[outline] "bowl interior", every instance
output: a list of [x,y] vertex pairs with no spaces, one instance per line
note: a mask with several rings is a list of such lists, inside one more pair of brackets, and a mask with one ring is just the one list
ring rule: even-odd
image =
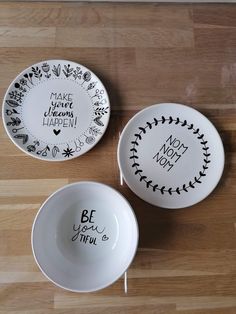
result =
[[51,196],[42,206],[35,220],[32,233],[32,244],[34,255],[39,266],[45,275],[56,284],[64,288],[77,291],[94,291],[109,285],[121,276],[130,264],[136,251],[138,237],[138,233],[136,219],[130,206],[126,200],[117,192],[111,188],[102,184],[91,182],[84,182],[66,186]]

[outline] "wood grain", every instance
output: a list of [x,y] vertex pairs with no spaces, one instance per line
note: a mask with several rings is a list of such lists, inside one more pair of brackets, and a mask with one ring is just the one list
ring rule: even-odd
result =
[[[0,96],[1,100],[7,88],[13,78],[26,67],[41,60],[60,58],[76,61],[90,68],[102,79],[110,95],[112,110],[111,120],[106,134],[96,147],[85,155],[65,163],[48,163],[28,157],[10,142],[1,124],[0,135],[0,314],[88,314],[153,313],[177,314],[236,313],[236,144],[236,5],[184,4],[180,5],[144,4],[38,2],[32,3],[0,2]],[[77,294],[68,292],[54,286],[42,275],[35,263],[31,252],[30,237],[32,222],[41,203],[56,189],[70,182],[75,182],[80,180],[96,180],[113,186],[126,196],[134,208],[140,227],[140,240],[137,254],[128,272],[128,295],[124,294],[122,278],[105,290],[89,294]],[[131,117],[138,111],[152,104],[162,102],[179,102],[198,109],[214,123],[222,136],[226,153],[226,166],[221,182],[208,198],[192,207],[180,210],[165,210],[149,205],[135,196],[126,185],[120,187],[116,153],[119,133]]]

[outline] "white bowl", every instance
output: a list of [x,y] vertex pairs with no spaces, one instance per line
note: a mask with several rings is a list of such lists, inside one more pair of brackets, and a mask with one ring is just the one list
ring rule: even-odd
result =
[[57,285],[65,289],[76,292],[89,292],[98,290],[107,287],[118,279],[127,269],[132,261],[137,249],[138,239],[138,226],[136,218],[130,205],[122,195],[112,188],[103,184],[94,182],[78,182],[66,186],[60,189],[50,196],[44,203],[39,210],[33,223],[31,240],[33,253],[35,259],[40,269],[47,278]]

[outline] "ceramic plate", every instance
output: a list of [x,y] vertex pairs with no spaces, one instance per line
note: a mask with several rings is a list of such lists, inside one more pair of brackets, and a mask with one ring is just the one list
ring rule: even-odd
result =
[[11,84],[6,93],[3,103],[3,119],[6,130],[10,138],[20,149],[34,157],[46,160],[55,161],[72,159],[83,154],[92,148],[100,139],[104,133],[109,121],[110,111],[110,107],[108,95],[102,83],[95,74],[83,66],[74,62],[63,60],[48,60],[36,64],[23,71]]
[[98,290],[106,287],[118,279],[127,269],[132,261],[137,249],[138,239],[138,227],[135,215],[130,205],[122,195],[110,187],[96,182],[78,182],[66,186],[57,191],[47,199],[40,209],[35,219],[32,230],[32,247],[34,256],[38,265],[45,276],[57,285],[65,289],[77,292],[89,292]]
[[120,169],[126,182],[133,192],[137,194],[142,199],[154,205],[166,208],[180,208],[190,206],[202,200],[214,189],[222,175],[224,164],[224,151],[221,139],[217,131],[211,122],[199,112],[189,107],[183,105],[167,103],[151,106],[138,113],[128,122],[121,135],[118,147],[118,161]]

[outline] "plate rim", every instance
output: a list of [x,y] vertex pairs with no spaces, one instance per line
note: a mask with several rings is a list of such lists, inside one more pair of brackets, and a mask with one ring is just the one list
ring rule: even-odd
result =
[[[39,160],[42,160],[48,162],[62,162],[71,160],[79,157],[87,153],[88,152],[98,144],[103,137],[108,127],[110,121],[111,113],[111,107],[109,95],[106,88],[103,83],[101,79],[91,70],[82,64],[78,63],[78,62],[66,59],[49,59],[45,60],[42,60],[35,63],[24,69],[16,76],[12,79],[8,87],[5,92],[2,102],[2,119],[4,128],[8,136],[12,143],[24,153],[29,156]],[[44,158],[38,155],[35,155],[28,151],[23,149],[13,138],[10,133],[6,124],[5,117],[5,109],[6,99],[9,92],[12,86],[19,76],[20,77],[26,71],[39,64],[43,63],[46,62],[65,62],[74,63],[78,65],[91,72],[102,84],[107,96],[108,104],[109,107],[107,123],[108,124],[104,125],[104,130],[102,136],[94,143],[83,153],[78,155],[72,156],[66,159],[64,158],[56,159],[51,157],[49,158]]]
[[[44,202],[40,206],[36,214],[32,224],[31,231],[31,238],[30,236],[31,247],[34,259],[37,265],[45,277],[51,282],[57,286],[68,291],[80,293],[85,293],[98,291],[107,287],[108,287],[114,283],[128,270],[134,259],[136,255],[138,247],[140,235],[139,234],[139,226],[137,218],[134,210],[130,203],[123,194],[114,188],[109,185],[100,182],[87,180],[85,181],[79,181],[67,184],[58,189],[48,196]],[[81,185],[85,185],[83,184],[96,185],[101,186],[118,194],[121,199],[123,199],[134,220],[135,234],[135,242],[131,256],[128,264],[126,268],[117,276],[113,280],[106,284],[99,286],[94,289],[88,289],[82,290],[76,289],[72,289],[64,286],[51,279],[43,269],[43,268],[38,261],[35,253],[33,241],[34,233],[34,229],[37,222],[39,216],[47,202],[57,194],[64,190],[72,186]]]
[[[220,135],[218,131],[212,122],[204,115],[201,112],[194,108],[190,106],[178,103],[164,102],[162,103],[156,103],[148,106],[140,110],[133,115],[128,121],[122,131],[118,142],[117,155],[117,159],[118,165],[120,172],[124,179],[127,185],[131,190],[134,194],[142,200],[156,207],[166,209],[168,210],[179,209],[190,207],[195,205],[202,201],[206,198],[214,191],[220,180],[223,174],[225,163],[225,152],[223,142]],[[211,189],[206,195],[201,198],[196,202],[189,204],[191,205],[177,206],[171,206],[159,205],[156,203],[149,200],[148,201],[146,200],[142,197],[138,195],[134,188],[130,185],[129,180],[127,180],[127,177],[122,170],[121,159],[120,155],[121,143],[123,138],[126,131],[129,127],[132,122],[136,119],[136,117],[151,109],[152,108],[160,106],[161,105],[169,105],[178,106],[183,108],[187,108],[192,111],[197,113],[198,114],[205,120],[207,120],[218,136],[219,142],[222,148],[222,166],[217,179],[215,183]]]

